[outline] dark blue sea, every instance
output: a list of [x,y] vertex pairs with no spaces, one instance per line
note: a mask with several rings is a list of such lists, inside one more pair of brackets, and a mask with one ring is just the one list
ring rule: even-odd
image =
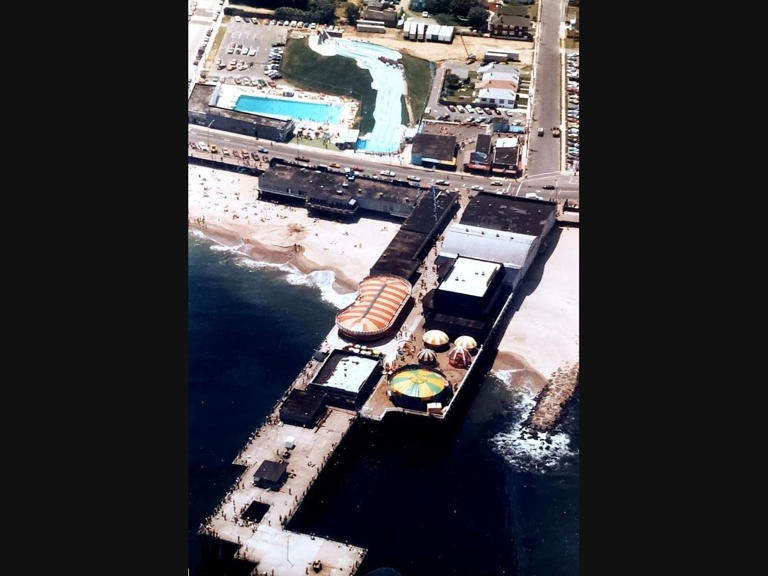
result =
[[[452,424],[395,419],[376,424],[359,420],[324,471],[289,527],[369,548],[360,573],[387,565],[407,576],[446,575],[478,576],[512,574],[524,576],[577,575],[579,562],[578,441],[578,394],[566,408],[563,420],[546,439],[521,439],[518,426],[534,403],[530,395],[504,383],[521,375],[510,373],[486,377],[473,393],[472,400]],[[238,473],[230,463],[265,417],[332,326],[336,307],[322,299],[320,289],[300,283],[291,271],[257,266],[235,253],[212,248],[212,242],[189,235],[189,530],[190,574],[200,574],[200,548],[196,530],[225,494]]]

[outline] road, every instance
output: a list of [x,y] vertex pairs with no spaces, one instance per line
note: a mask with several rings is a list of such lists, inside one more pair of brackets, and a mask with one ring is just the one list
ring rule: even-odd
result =
[[[485,191],[522,196],[528,193],[534,193],[545,199],[578,199],[578,176],[574,177],[568,174],[554,173],[522,181],[508,178],[498,179],[504,182],[502,186],[491,185],[491,178],[480,175],[434,170],[409,164],[400,156],[385,157],[371,156],[350,151],[341,151],[334,149],[322,149],[304,145],[277,143],[267,140],[210,129],[201,126],[189,125],[189,141],[216,144],[220,149],[224,147],[241,150],[255,151],[259,148],[264,147],[270,150],[269,157],[278,156],[288,160],[294,160],[297,155],[308,158],[311,163],[326,165],[336,162],[343,167],[360,167],[368,174],[377,174],[382,170],[393,170],[399,177],[416,176],[421,177],[423,184],[428,184],[435,180],[447,180],[452,188],[470,188],[475,185],[483,187]],[[211,154],[194,152],[196,157],[211,158]],[[546,185],[558,186],[556,190],[542,189]]]
[[[562,125],[561,100],[561,70],[560,25],[564,18],[565,0],[540,0],[542,3],[538,34],[538,53],[535,66],[535,79],[533,109],[528,158],[528,175],[533,175],[558,171],[562,169],[561,140],[552,136],[550,128]],[[544,136],[536,136],[540,127],[544,129]]]

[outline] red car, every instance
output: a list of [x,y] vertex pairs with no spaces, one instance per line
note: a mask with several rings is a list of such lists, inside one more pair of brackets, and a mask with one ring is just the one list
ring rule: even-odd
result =
[[364,170],[360,167],[357,166],[353,167],[353,171],[354,170],[358,172],[362,172]]

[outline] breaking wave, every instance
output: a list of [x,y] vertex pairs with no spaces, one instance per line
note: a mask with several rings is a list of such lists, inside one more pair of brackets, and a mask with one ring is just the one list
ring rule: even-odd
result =
[[[508,413],[511,418],[508,423],[509,429],[498,433],[489,439],[492,448],[517,470],[543,472],[559,469],[567,460],[578,456],[578,450],[573,448],[570,436],[566,433],[558,430],[558,425],[548,432],[535,432],[522,426],[535,405],[535,394],[517,380],[513,388],[510,383],[515,373],[527,371],[522,369],[495,371],[491,373],[512,390],[512,404]],[[524,378],[524,373],[518,376]]]

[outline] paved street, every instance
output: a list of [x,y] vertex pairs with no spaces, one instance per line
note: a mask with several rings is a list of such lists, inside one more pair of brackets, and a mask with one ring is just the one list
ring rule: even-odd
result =
[[[501,179],[503,186],[491,186],[491,179],[480,175],[468,174],[425,168],[411,165],[402,157],[372,156],[361,153],[331,149],[327,150],[304,145],[276,143],[268,140],[209,129],[206,127],[189,125],[189,142],[215,143],[219,148],[226,147],[232,149],[255,151],[259,148],[264,147],[270,150],[269,157],[278,156],[290,161],[300,154],[314,163],[327,165],[335,162],[344,167],[362,167],[367,174],[378,174],[382,170],[392,170],[400,177],[412,175],[422,177],[422,184],[428,184],[433,180],[447,180],[452,188],[469,188],[474,185],[482,186],[486,191],[494,191],[514,194],[520,182],[509,178]],[[202,158],[212,158],[210,154],[194,151],[194,156]],[[213,157],[222,158],[221,152]],[[234,162],[238,162],[236,158],[228,158]],[[251,159],[249,166],[255,165]]]
[[[539,42],[535,84],[534,90],[533,119],[531,124],[530,147],[528,158],[528,174],[533,175],[561,170],[561,140],[552,136],[550,128],[561,125],[561,63],[559,33],[560,25],[564,18],[565,0],[542,0],[541,21],[539,25]],[[540,127],[544,129],[544,136],[536,136]]]

